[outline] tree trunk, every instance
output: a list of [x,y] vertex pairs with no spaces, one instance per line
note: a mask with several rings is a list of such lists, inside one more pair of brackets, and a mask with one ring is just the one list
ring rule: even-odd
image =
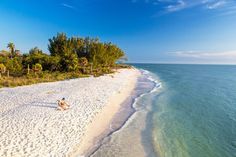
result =
[[29,76],[30,70],[29,65],[28,63],[27,69],[27,73]]
[[85,66],[83,66],[83,74],[85,74]]
[[93,71],[93,66],[92,68],[93,64],[91,64],[90,68],[90,72],[92,75]]

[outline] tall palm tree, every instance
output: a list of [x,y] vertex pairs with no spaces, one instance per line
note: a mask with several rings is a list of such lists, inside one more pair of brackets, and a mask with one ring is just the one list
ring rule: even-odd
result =
[[15,47],[14,43],[10,42],[9,44],[8,42],[7,49],[8,47],[11,55],[11,57],[12,59],[15,54]]

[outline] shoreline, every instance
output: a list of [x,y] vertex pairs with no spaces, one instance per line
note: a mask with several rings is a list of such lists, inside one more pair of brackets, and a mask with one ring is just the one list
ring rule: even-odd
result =
[[142,74],[138,78],[135,88],[130,96],[122,105],[122,107],[118,113],[114,117],[110,125],[112,129],[108,130],[100,136],[100,138],[94,147],[85,157],[94,156],[94,157],[107,156],[138,156],[136,157],[150,156],[148,155],[155,156],[151,154],[153,146],[149,142],[147,139],[147,135],[151,140],[150,134],[147,131],[147,126],[151,123],[147,123],[147,116],[150,111],[149,111],[151,103],[144,102],[148,95],[152,95],[152,93],[157,90],[155,89],[160,87],[159,83],[152,79],[149,74],[146,74],[141,70],[138,71]]
[[120,110],[123,104],[128,98],[131,94],[134,89],[135,89],[138,78],[141,74],[140,73],[137,69],[131,69],[136,71],[135,78],[130,78],[130,80],[128,80],[127,85],[117,93],[113,95],[109,98],[108,102],[102,111],[96,116],[94,122],[90,123],[88,127],[84,137],[82,138],[82,142],[70,155],[71,157],[82,156],[87,156],[94,147],[95,144],[96,146],[96,142],[98,142],[103,134],[105,132],[109,129],[110,125],[114,119],[116,115]]

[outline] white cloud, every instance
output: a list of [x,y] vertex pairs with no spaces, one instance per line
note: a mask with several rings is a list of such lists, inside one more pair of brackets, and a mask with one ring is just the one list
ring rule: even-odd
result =
[[236,64],[236,50],[232,50],[234,51],[223,51],[219,52],[209,51],[179,51],[165,53],[172,58],[179,63],[187,63],[194,64],[192,63],[201,64]]
[[70,9],[77,9],[73,6],[65,3],[61,3],[62,6]]
[[174,55],[180,57],[195,58],[210,59],[208,58],[213,59],[228,59],[235,58],[236,60],[236,51],[232,51],[216,52],[207,52],[191,51],[177,51],[175,52],[169,52],[169,54]]
[[228,3],[226,1],[222,0],[223,1],[219,1],[212,3],[208,4],[207,7],[209,9],[216,9],[222,7]]
[[186,7],[187,7],[186,3],[182,0],[178,0],[177,3],[178,4],[172,5],[168,5],[166,8],[168,12],[173,12],[181,10],[185,8]]
[[[167,13],[175,12],[190,8],[195,7],[199,7],[211,10],[215,9],[219,9],[224,8],[226,12],[227,10],[228,9],[233,6],[236,6],[236,1],[234,0],[138,0],[142,2],[150,3],[156,6],[160,6],[165,10],[161,10]],[[132,0],[133,2],[137,2],[137,0]]]

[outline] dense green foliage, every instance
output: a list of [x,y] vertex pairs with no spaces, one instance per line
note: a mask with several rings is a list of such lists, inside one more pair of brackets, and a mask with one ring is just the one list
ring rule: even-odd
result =
[[110,73],[112,69],[116,66],[118,61],[125,58],[125,54],[120,48],[115,45],[111,43],[104,43],[99,41],[99,39],[86,37],[87,38],[73,37],[68,37],[63,33],[59,33],[55,36],[49,39],[49,43],[48,48],[50,54],[45,53],[37,47],[32,48],[28,53],[20,54],[20,51],[15,49],[15,44],[11,42],[7,45],[8,51],[4,50],[0,51],[0,81],[7,78],[10,79],[10,77],[40,78],[47,74],[48,76],[53,73],[72,73],[77,75],[92,74],[96,76],[100,75],[104,73]]
[[103,43],[98,40],[99,39],[83,38],[78,38],[74,37],[70,38],[67,38],[65,34],[61,33],[51,39],[49,39],[49,50],[52,56],[60,56],[60,66],[61,64],[60,70],[65,71],[72,71],[77,70],[79,65],[78,64],[79,59],[83,57],[87,59],[89,63],[93,65],[95,68],[103,66],[111,67],[115,65],[116,61],[124,56],[124,52],[118,47],[115,45],[111,43]]

